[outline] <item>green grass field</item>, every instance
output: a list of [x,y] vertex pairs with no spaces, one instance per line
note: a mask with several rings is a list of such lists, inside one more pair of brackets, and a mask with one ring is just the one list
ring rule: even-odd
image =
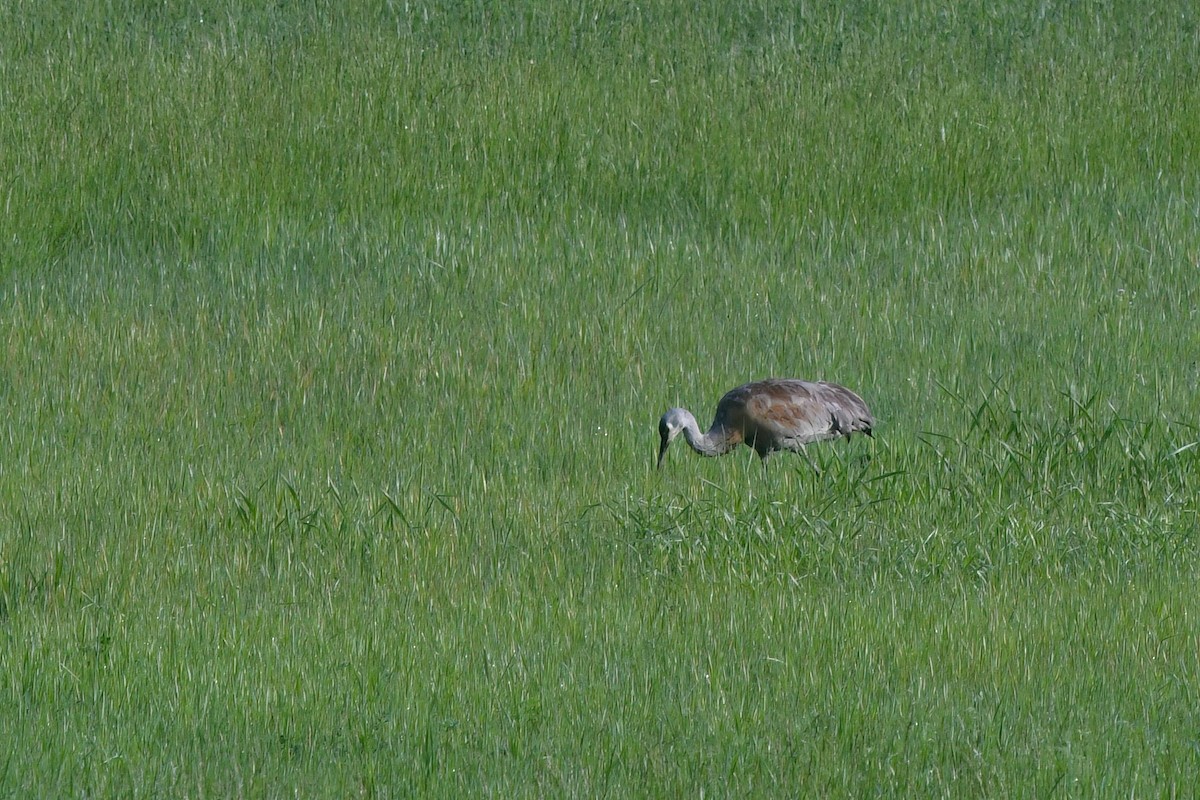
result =
[[[849,2],[405,2],[297,3],[16,0],[0,7],[0,734],[0,797],[1150,797],[1187,795],[1200,766],[1200,209],[1200,12],[1191,3]],[[822,474],[783,454],[764,473],[752,451],[702,460],[678,444],[656,473],[657,416],[685,404],[705,423],[725,389],[768,374],[834,380],[860,391],[879,418],[875,438],[813,447]]]

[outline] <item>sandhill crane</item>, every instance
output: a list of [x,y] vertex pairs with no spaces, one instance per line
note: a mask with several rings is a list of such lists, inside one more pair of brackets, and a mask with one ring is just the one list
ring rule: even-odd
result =
[[799,452],[816,468],[805,448],[805,444],[844,436],[848,439],[856,432],[871,435],[874,419],[862,398],[852,391],[838,384],[790,379],[770,378],[736,387],[723,396],[717,406],[713,423],[707,433],[701,432],[694,416],[684,408],[672,408],[665,412],[659,423],[661,442],[657,465],[661,469],[670,442],[681,433],[693,450],[705,456],[725,455],[742,442],[756,450],[764,464],[771,454],[780,450]]

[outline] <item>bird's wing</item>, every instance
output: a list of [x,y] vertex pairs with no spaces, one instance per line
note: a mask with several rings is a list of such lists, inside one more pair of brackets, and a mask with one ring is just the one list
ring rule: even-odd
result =
[[807,442],[838,435],[837,426],[832,411],[822,398],[817,384],[795,380],[760,381],[747,396],[744,406],[744,414],[748,437],[760,438],[764,433],[780,444],[792,440]]
[[789,379],[769,379],[739,386],[727,393],[719,403],[713,426],[741,431],[747,441],[766,441],[778,447],[849,435],[854,432],[870,433],[874,421],[864,402],[853,392],[837,384]]

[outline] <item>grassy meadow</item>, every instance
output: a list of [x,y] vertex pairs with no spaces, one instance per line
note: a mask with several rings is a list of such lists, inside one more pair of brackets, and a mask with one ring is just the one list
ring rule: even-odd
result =
[[[1185,795],[1200,770],[1200,592],[1200,275],[1200,12],[1190,3],[689,1],[268,3],[15,0],[0,7],[0,734],[0,797],[1140,797]],[[656,472],[657,416],[682,404],[706,423],[725,389],[768,374],[834,380],[861,392],[879,419],[875,438],[812,447],[822,473],[785,453],[764,472],[751,450],[704,460],[677,443]]]

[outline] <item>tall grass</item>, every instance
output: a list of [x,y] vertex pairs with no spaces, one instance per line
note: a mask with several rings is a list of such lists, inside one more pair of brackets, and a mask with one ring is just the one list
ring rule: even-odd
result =
[[[0,728],[13,746],[0,764],[2,792],[18,796],[545,795],[1135,795],[1180,793],[1196,771],[1197,579],[1198,181],[1197,12],[1188,5],[650,3],[149,4],[9,2],[0,14]],[[822,474],[780,456],[765,472],[750,451],[713,461],[674,451],[663,473],[653,471],[656,415],[679,403],[703,416],[730,385],[769,374],[836,379],[862,392],[880,420],[875,439],[813,448]]]

